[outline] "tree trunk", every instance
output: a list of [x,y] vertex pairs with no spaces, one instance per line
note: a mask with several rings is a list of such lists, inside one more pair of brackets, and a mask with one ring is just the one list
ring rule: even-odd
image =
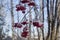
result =
[[12,40],[14,40],[14,35],[13,30],[14,20],[13,9],[13,0],[9,1],[11,2],[11,8],[10,12],[11,10],[11,15],[12,27]]
[[49,7],[49,0],[47,0],[47,15],[48,19],[47,17],[48,21],[48,33],[46,39],[47,40],[49,40],[50,32],[50,18]]

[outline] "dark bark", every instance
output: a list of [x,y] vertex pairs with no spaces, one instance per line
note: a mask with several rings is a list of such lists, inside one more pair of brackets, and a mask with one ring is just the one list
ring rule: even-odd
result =
[[42,32],[43,40],[45,40],[44,35],[44,28],[42,28]]
[[47,11],[48,23],[48,33],[46,39],[47,40],[48,40],[50,33],[50,20],[49,9],[49,0],[47,0]]
[[59,31],[59,23],[60,21],[58,16],[57,21],[56,31],[55,40],[57,40],[58,33]]
[[[2,40],[2,28],[0,28],[0,40]],[[1,26],[0,25],[0,27],[1,27]]]
[[[43,24],[44,22],[44,0],[42,2],[43,6],[42,8],[43,10],[42,9],[43,19]],[[45,40],[44,37],[44,25],[43,27],[43,31],[42,29],[43,33],[42,31],[43,35],[43,40]]]
[[57,8],[58,4],[57,6],[58,2],[58,0],[56,0],[55,7],[55,19],[57,15],[57,11],[58,7]]
[[[42,17],[43,21],[42,21],[44,25],[44,0],[42,0],[42,13],[43,19]],[[42,32],[43,40],[45,40],[44,35],[44,27],[43,25]]]
[[55,26],[55,25],[57,14],[57,1],[59,0],[56,0],[55,11],[55,15],[53,14],[54,10],[53,12],[53,5],[55,4],[51,4],[52,8],[52,17],[51,28],[51,35],[50,40],[53,40],[53,36],[55,28],[54,30]]
[[38,38],[38,40],[40,40],[40,36],[39,29],[37,27]]
[[[60,20],[59,20],[59,15],[58,15],[57,10],[58,10],[58,5],[57,4],[58,4],[58,0],[56,0],[56,3],[55,3],[55,18],[57,18],[56,35],[55,35],[55,40],[57,40],[57,36],[59,31],[59,22],[60,22]],[[56,17],[57,16],[57,17]]]

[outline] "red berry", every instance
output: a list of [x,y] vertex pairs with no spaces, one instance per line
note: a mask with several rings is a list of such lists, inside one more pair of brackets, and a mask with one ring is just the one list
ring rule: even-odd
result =
[[16,11],[20,11],[20,8],[17,8]]
[[19,23],[14,23],[13,27],[17,27],[17,24]]
[[19,23],[14,23],[14,26],[13,27],[21,28],[23,26]]
[[25,38],[28,36],[28,32],[22,32],[21,36]]
[[31,2],[27,5],[31,6],[35,6],[35,3],[33,2]]
[[18,5],[20,4],[16,5],[16,11],[22,11],[27,9],[22,5]]
[[31,1],[29,0],[23,0],[20,2],[25,3],[27,3]]
[[28,24],[27,21],[23,21],[21,24],[26,25],[24,24]]
[[38,26],[40,24],[37,22],[33,22],[34,27],[35,26]]
[[20,10],[22,11],[26,9],[24,6],[20,6]]
[[43,27],[43,24],[39,24],[39,22],[33,22],[33,25],[39,28],[39,27]]
[[21,23],[17,24],[17,28],[21,28],[23,26],[20,24]]

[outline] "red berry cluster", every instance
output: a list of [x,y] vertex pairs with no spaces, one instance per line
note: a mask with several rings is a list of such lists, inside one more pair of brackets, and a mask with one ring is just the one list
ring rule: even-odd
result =
[[27,21],[24,21],[20,23],[24,25],[27,24],[29,23]]
[[22,34],[21,35],[21,36],[26,38],[28,35],[28,27],[24,27],[23,30]]
[[[29,30],[27,26],[23,28],[23,32],[22,32],[21,36],[25,38],[27,37],[29,32],[27,31]],[[24,21],[20,23],[14,23],[14,26],[12,27],[22,28],[22,25],[25,25],[29,23],[26,21]],[[34,24],[32,25],[38,28],[44,27],[43,26],[43,24],[41,24],[38,22],[31,22],[31,24]]]
[[33,2],[29,2],[28,5],[31,6],[35,6],[35,3]]
[[[14,26],[12,27],[16,27],[21,28],[23,24],[24,25],[28,24],[28,22],[26,21],[24,21],[20,23],[14,23]],[[44,26],[43,25],[41,22],[41,24],[38,22],[32,22],[33,26],[40,27]]]
[[16,4],[16,11],[23,11],[27,9],[22,5],[18,4],[17,6]]
[[25,38],[28,36],[28,32],[24,31],[25,32],[22,32],[21,36]]
[[40,27],[40,28],[44,25],[39,23],[40,22],[33,22],[33,26]]
[[[17,5],[16,6],[16,11],[22,11],[22,13],[25,13],[26,7],[23,7],[25,6],[21,4],[25,4],[27,3],[28,6],[33,6],[31,7],[35,6],[35,3],[33,1],[29,0],[21,0],[20,3],[22,3]],[[24,21],[20,23],[14,23],[14,27],[16,27],[21,28],[23,24],[24,25],[29,24],[29,22],[25,21]],[[28,33],[28,29],[29,28],[25,27],[23,29],[23,33],[22,31],[21,36],[26,38],[27,37],[29,32]],[[39,28],[43,27],[43,24],[41,24],[38,22],[34,22],[30,21],[31,24],[36,27]]]
[[[21,4],[17,4],[16,7],[16,11],[22,11],[22,13],[25,13],[26,7],[25,7]],[[21,0],[21,3],[26,4],[24,3],[28,3],[28,6],[35,6],[35,3],[29,0]]]
[[23,26],[19,23],[14,23],[13,27],[21,28]]

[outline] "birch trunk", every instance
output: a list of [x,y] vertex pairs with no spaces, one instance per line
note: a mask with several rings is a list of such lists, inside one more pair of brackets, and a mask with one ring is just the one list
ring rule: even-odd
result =
[[12,40],[14,40],[14,36],[13,31],[14,20],[13,9],[13,0],[9,1],[11,2],[11,11],[10,9],[11,13],[11,20],[12,22],[11,21],[12,25]]

